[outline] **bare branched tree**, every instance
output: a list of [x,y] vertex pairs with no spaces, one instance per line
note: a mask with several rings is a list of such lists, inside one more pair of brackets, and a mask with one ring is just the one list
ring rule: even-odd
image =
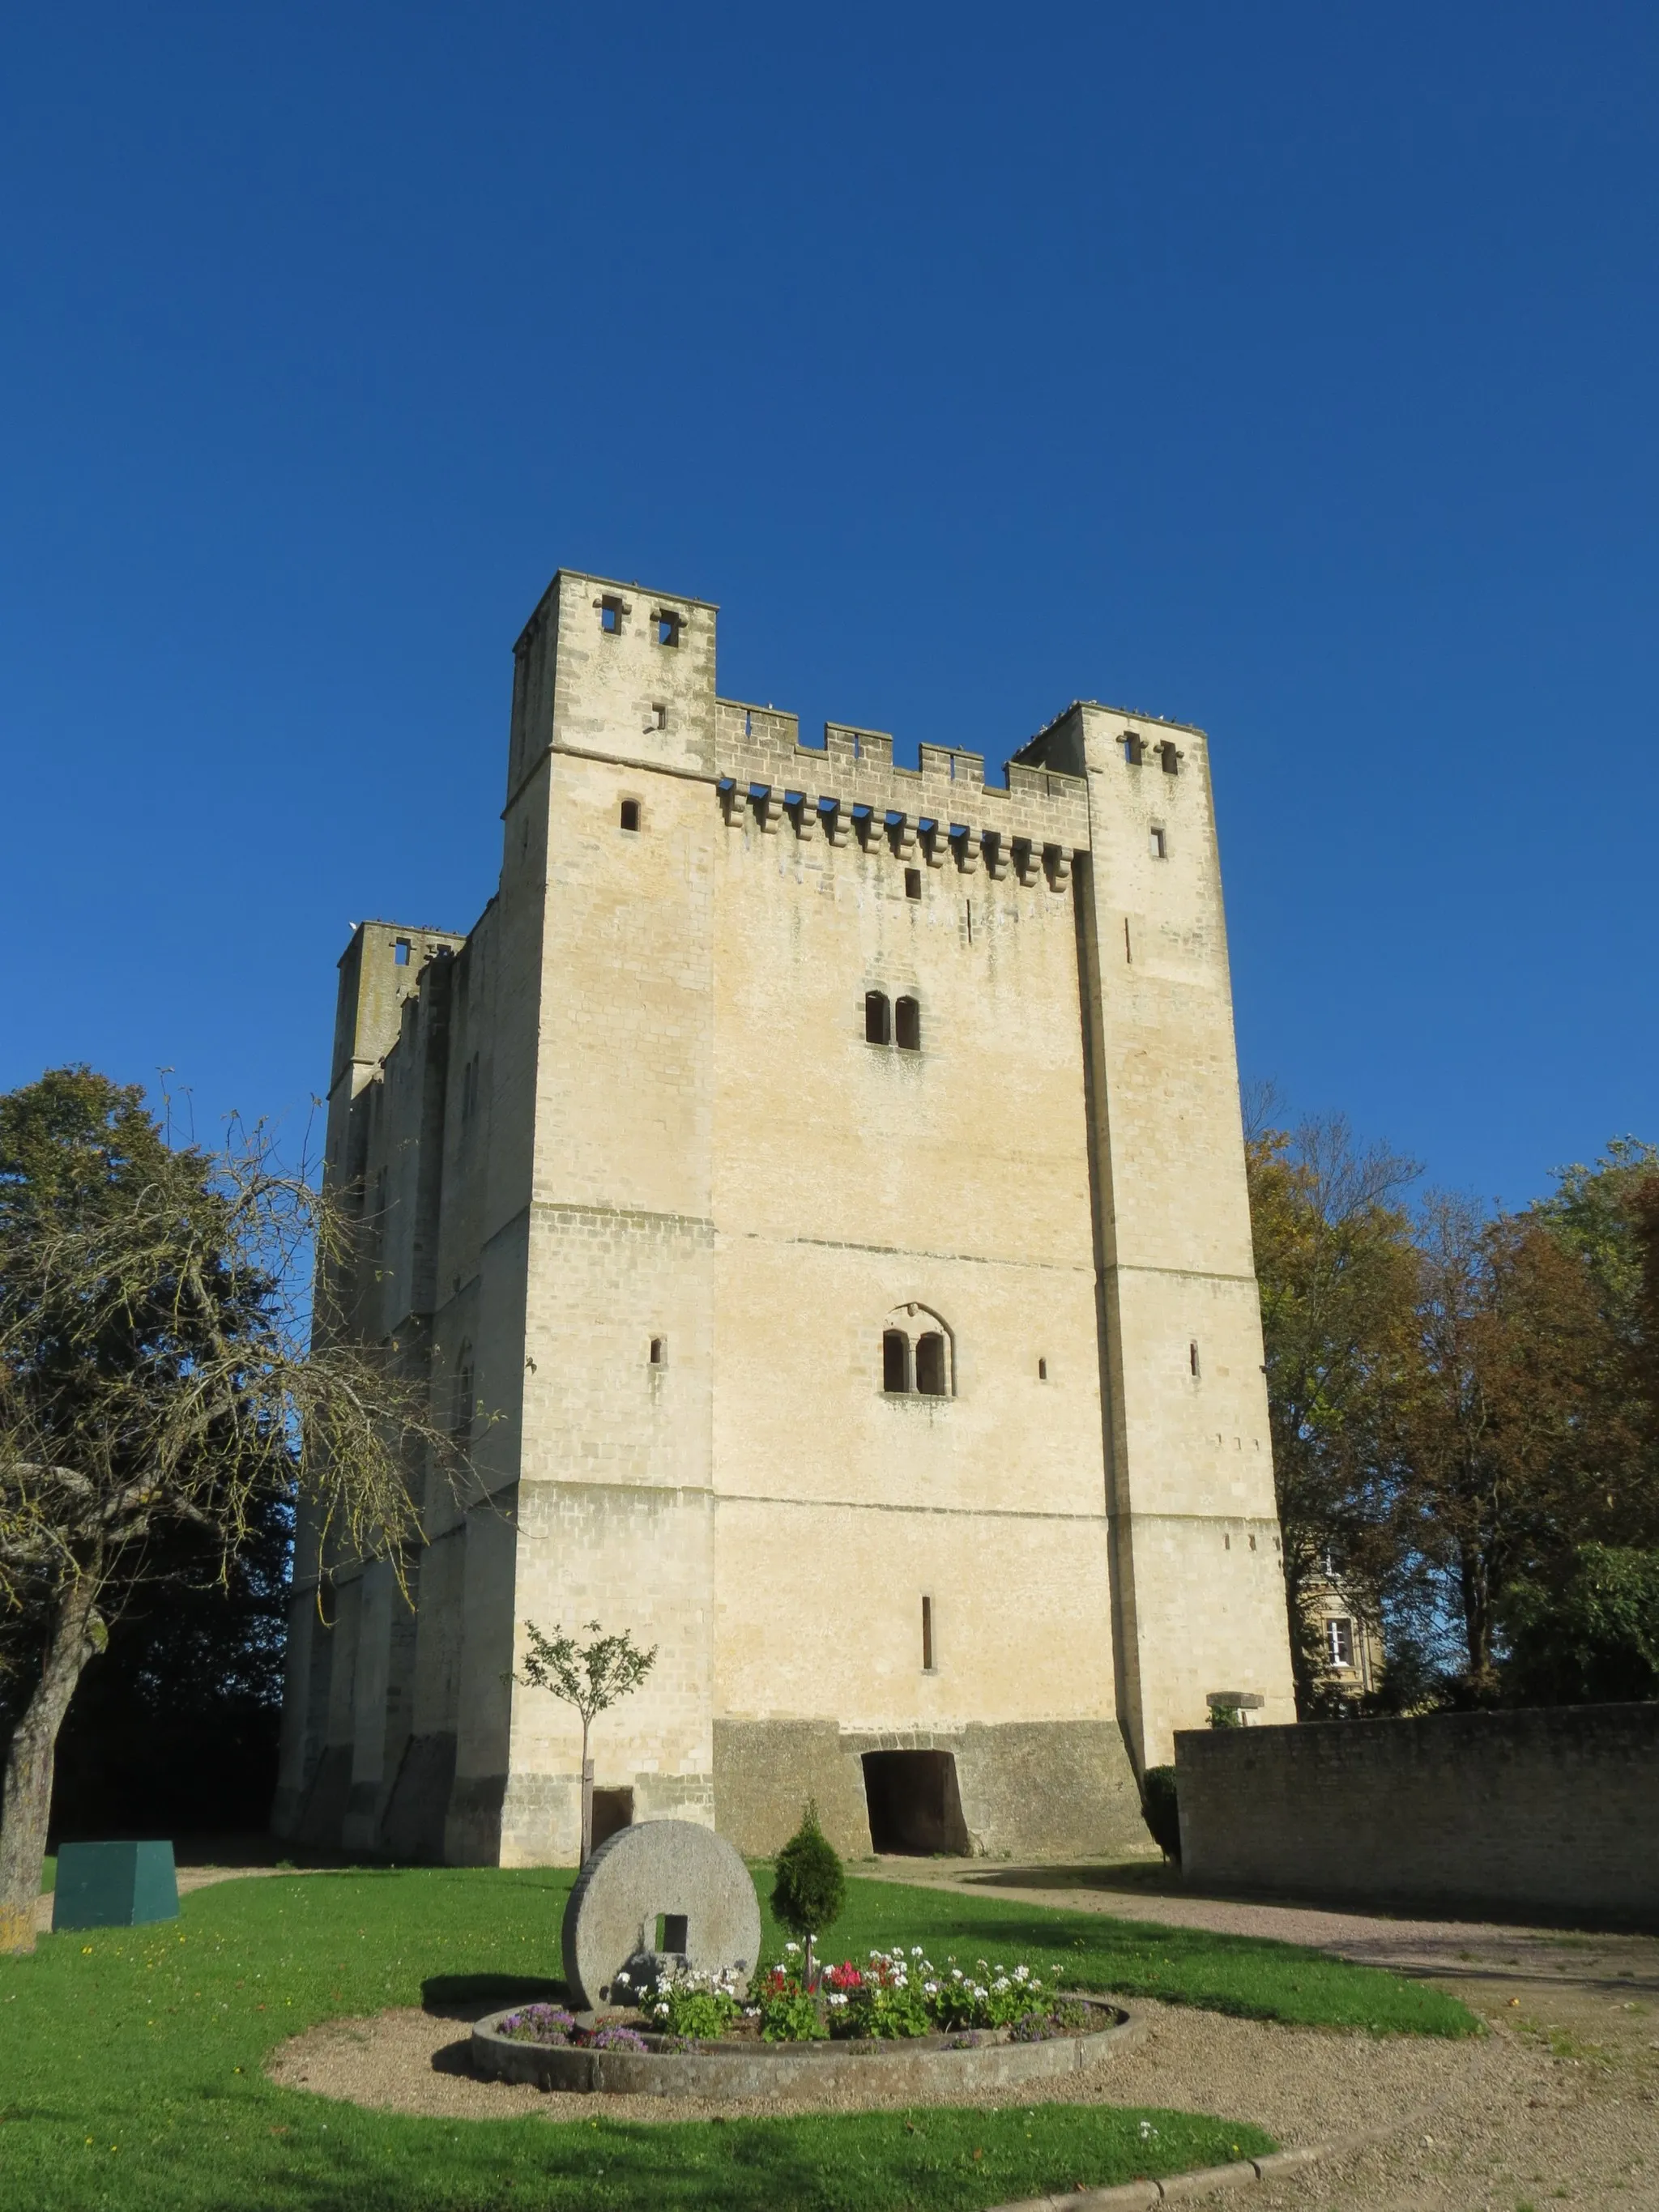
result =
[[349,1280],[356,1219],[337,1194],[317,1188],[305,1165],[284,1166],[265,1127],[236,1128],[221,1152],[171,1146],[144,1109],[141,1092],[70,1068],[0,1098],[0,1613],[10,1624],[0,1653],[21,1654],[30,1675],[7,1754],[0,1810],[0,1949],[32,1948],[58,1733],[85,1665],[104,1645],[106,1616],[148,1570],[150,1539],[168,1522],[203,1531],[228,1562],[271,1496],[303,1504],[336,1553],[401,1561],[422,1539],[418,1486],[430,1467],[455,1476],[453,1437],[432,1419],[422,1364],[398,1345],[357,1341],[329,1310],[330,1284]]

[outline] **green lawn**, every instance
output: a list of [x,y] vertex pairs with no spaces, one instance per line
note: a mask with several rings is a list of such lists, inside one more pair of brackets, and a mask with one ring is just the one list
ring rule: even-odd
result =
[[[257,2212],[505,2212],[505,2208],[671,2207],[690,2212],[963,2212],[1022,2197],[1208,2164],[1270,2148],[1260,2130],[1172,2113],[1057,2106],[656,2127],[524,2120],[458,2123],[374,2114],[268,2084],[259,2068],[272,2044],[318,2020],[499,1987],[507,1995],[552,1984],[568,1874],[425,1869],[335,1873],[229,1882],[188,1897],[177,1924],[46,1937],[33,1958],[0,1961],[0,2206],[48,2212],[203,2212],[232,2204]],[[1342,1967],[1286,1947],[1240,1942],[857,1880],[833,1948],[853,1952],[905,1939],[963,1957],[1041,1960],[1078,1986],[1133,1990],[1273,2017],[1464,2033],[1474,2023],[1449,2000],[1368,1970]]]
[[1022,1957],[1068,1986],[1156,1998],[1238,2016],[1304,2024],[1459,2038],[1480,2032],[1478,2021],[1460,2002],[1431,1986],[1284,1943],[1033,1906],[995,1896],[849,1880],[848,1914],[830,1935],[830,1949],[857,1956],[872,1946],[923,1943],[936,1964],[951,1949],[964,1965],[970,1955],[1009,1964]]

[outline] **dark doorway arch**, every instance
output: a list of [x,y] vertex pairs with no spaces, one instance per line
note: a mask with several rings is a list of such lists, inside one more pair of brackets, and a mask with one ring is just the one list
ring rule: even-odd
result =
[[870,1752],[862,1755],[867,1810],[873,1848],[878,1852],[925,1856],[938,1853],[969,1855],[969,1842],[962,1808],[954,1754],[937,1750]]

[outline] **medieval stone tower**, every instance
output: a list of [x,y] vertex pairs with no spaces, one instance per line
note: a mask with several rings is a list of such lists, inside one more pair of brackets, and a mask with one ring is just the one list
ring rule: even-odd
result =
[[670,1814],[711,1822],[750,1852],[779,1844],[812,1793],[838,1845],[1076,1854],[1142,1838],[1135,1778],[1221,1689],[1259,1694],[1267,1720],[1293,1717],[1211,780],[1202,732],[1086,702],[1072,705],[988,783],[981,755],[924,744],[917,770],[895,767],[888,735],[830,724],[822,746],[800,744],[793,715],[717,698],[714,606],[561,570],[517,643],[499,892],[468,935],[365,922],[342,958],[328,1127],[329,1174],[362,1196],[366,1237],[356,1323],[425,1347],[435,1402],[470,1443],[472,1490],[433,1482],[410,1609],[391,1575],[299,1540],[278,1832],[453,1863],[571,1863],[578,1841],[579,1733],[568,1709],[511,1680],[526,1621],[624,1628],[660,1653],[647,1686],[595,1729],[600,1825]]

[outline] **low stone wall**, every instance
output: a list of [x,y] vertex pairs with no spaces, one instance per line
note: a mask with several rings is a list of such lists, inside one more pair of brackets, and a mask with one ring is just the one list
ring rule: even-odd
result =
[[511,2011],[489,2015],[475,2025],[470,2046],[472,2069],[483,2077],[526,2083],[550,2090],[722,2098],[764,2096],[813,2084],[854,2094],[871,2084],[917,2096],[1000,2087],[1077,2072],[1145,2034],[1146,2021],[1103,2000],[1080,1997],[1101,2019],[1097,2031],[1031,2043],[1014,2043],[1000,2033],[975,2037],[933,2035],[911,2040],[766,2044],[753,2040],[678,2046],[673,2039],[647,2035],[644,2051],[541,2045],[506,2037],[498,2031]]
[[1336,1899],[1400,1902],[1501,1915],[1532,1911],[1659,1924],[1659,1705],[1640,1704],[1187,1732],[1175,1739],[1184,1874],[1198,1881]]

